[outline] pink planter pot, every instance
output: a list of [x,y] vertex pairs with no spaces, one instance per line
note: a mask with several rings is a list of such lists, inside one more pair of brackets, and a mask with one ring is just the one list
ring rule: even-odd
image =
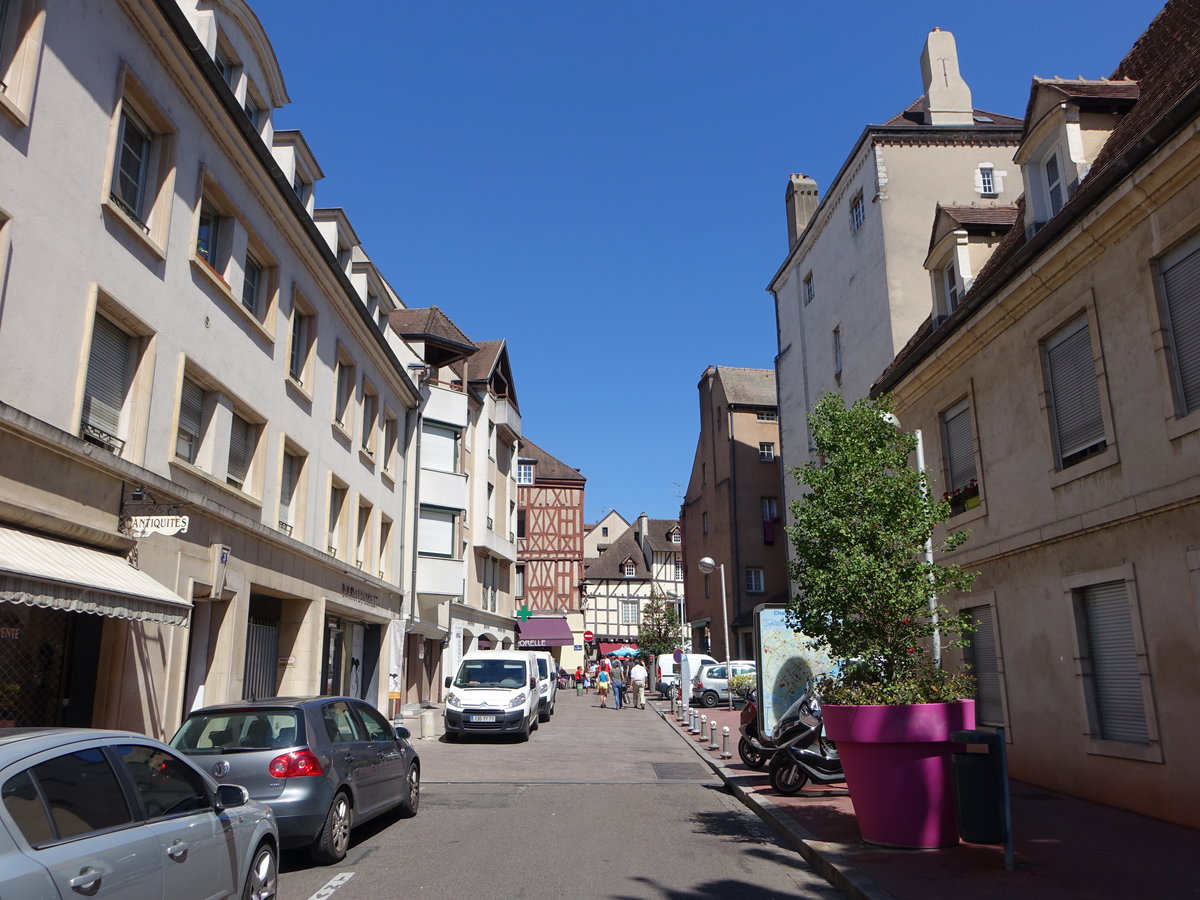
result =
[[953,731],[975,728],[974,699],[947,703],[900,706],[850,706],[822,705],[826,733],[837,745],[862,837],[870,843],[907,848],[937,848],[957,845],[959,841],[951,753],[956,746],[948,740]]

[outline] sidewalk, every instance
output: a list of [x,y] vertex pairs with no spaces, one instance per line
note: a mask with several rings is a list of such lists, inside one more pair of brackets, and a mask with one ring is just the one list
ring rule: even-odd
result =
[[653,702],[662,719],[689,741],[739,798],[784,836],[815,868],[850,897],[877,900],[986,900],[1017,897],[1026,900],[1135,896],[1171,898],[1200,897],[1200,832],[1057,794],[1017,782],[1011,783],[1016,872],[1005,871],[1002,846],[962,844],[945,850],[897,850],[867,845],[860,838],[848,792],[837,787],[809,786],[791,798],[772,791],[766,774],[746,767],[736,753],[739,713],[724,708],[696,710],[718,724],[718,744],[723,726],[729,726],[731,759],[721,759],[718,751],[708,751],[709,736],[690,736],[669,712],[669,703]]

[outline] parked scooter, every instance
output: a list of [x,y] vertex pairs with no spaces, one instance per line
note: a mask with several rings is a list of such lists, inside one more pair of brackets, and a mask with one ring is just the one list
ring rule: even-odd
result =
[[845,781],[842,766],[834,744],[825,738],[819,700],[814,686],[808,689],[781,719],[773,734],[776,751],[769,764],[769,777],[771,785],[779,793],[790,796],[798,792],[810,781],[817,784],[830,784]]
[[757,696],[757,691],[753,688],[746,693],[746,702],[741,712],[739,730],[742,736],[738,744],[738,753],[743,763],[752,769],[761,770],[766,769],[775,751],[774,745],[759,734]]

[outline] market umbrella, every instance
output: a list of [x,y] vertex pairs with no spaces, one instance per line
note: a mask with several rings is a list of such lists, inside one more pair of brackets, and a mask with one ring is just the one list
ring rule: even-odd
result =
[[622,657],[629,657],[638,655],[638,651],[628,647],[622,647],[613,651],[608,655]]

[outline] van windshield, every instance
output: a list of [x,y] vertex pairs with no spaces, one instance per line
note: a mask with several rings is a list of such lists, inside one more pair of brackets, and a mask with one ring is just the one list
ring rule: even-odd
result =
[[526,685],[529,680],[525,663],[518,660],[464,660],[459,670],[454,686],[462,688],[518,688]]
[[549,675],[548,668],[548,664],[546,659],[542,657],[537,657],[537,663],[540,677],[543,679],[547,679]]

